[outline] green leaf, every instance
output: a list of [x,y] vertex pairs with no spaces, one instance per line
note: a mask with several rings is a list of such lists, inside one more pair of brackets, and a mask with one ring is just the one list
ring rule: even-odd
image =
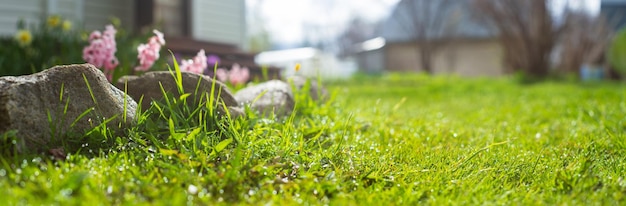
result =
[[226,139],[222,141],[215,146],[215,150],[216,152],[220,152],[226,148],[231,142],[232,144],[233,139],[231,138],[227,139]]
[[184,93],[186,94],[182,94],[179,98],[180,101],[182,101],[189,97],[191,94],[189,93]]
[[194,140],[198,135],[201,131],[201,129],[203,128],[199,127],[194,129],[187,135],[186,139],[187,141]]
[[180,94],[183,94],[184,92],[183,86],[182,83],[182,74],[178,63],[172,51],[170,49],[170,53],[171,55],[173,60],[175,76],[176,76],[175,80]]
[[168,122],[170,135],[174,135],[175,134],[175,130],[174,121],[173,122],[172,118],[169,118]]
[[159,152],[163,155],[167,156],[176,155],[179,153],[178,150],[162,149],[160,149]]

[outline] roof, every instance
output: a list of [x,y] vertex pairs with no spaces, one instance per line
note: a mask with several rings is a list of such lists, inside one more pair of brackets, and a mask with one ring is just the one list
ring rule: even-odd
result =
[[[390,16],[379,28],[380,35],[389,42],[404,42],[414,40],[417,36],[414,32],[424,28],[415,29],[415,22],[425,23],[431,19],[444,17],[445,19],[441,21],[442,25],[436,25],[426,26],[426,38],[435,40],[449,38],[453,37],[458,38],[486,38],[495,37],[497,32],[487,24],[477,19],[475,11],[471,6],[471,0],[453,0],[449,1],[433,0],[403,0],[398,3]],[[429,10],[425,10],[425,6],[430,7]],[[441,2],[448,3],[440,6]]]
[[626,5],[626,0],[601,0],[601,4],[605,5],[608,4],[619,4]]
[[601,14],[605,16],[613,30],[618,30],[626,27],[626,13],[626,0],[602,0],[600,10]]

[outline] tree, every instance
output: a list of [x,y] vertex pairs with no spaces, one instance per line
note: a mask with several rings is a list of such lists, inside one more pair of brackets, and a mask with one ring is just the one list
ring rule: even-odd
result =
[[403,29],[409,36],[410,40],[414,45],[421,63],[420,67],[427,73],[433,73],[433,55],[450,40],[454,37],[455,30],[459,20],[454,11],[463,1],[459,0],[402,0],[398,5],[392,17]]
[[531,77],[544,77],[549,74],[550,66],[550,57],[553,49],[558,40],[560,34],[565,27],[565,24],[556,25],[555,18],[550,9],[551,0],[474,0],[475,6],[484,16],[487,21],[492,23],[499,32],[499,38],[504,50],[504,60],[510,71],[522,71]]
[[560,62],[559,69],[566,72],[577,73],[583,64],[601,65],[605,64],[605,53],[611,41],[613,35],[607,24],[607,20],[602,16],[595,16],[589,15],[583,11],[571,11],[566,20],[565,19],[566,28],[563,33],[560,44]]

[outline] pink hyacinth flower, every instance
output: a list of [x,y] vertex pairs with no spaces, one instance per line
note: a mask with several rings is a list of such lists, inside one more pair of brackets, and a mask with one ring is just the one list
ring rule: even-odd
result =
[[181,62],[180,69],[181,71],[190,72],[198,74],[202,74],[207,67],[207,58],[205,54],[205,52],[202,48],[198,53],[193,59],[184,60]]
[[247,67],[242,67],[238,64],[234,64],[232,67],[231,71],[229,73],[229,80],[233,85],[244,84],[249,80],[249,71]]
[[222,68],[218,68],[216,71],[215,76],[216,74],[217,80],[218,80],[222,82],[226,82],[228,79],[228,71],[226,69]]
[[238,64],[235,63],[232,67],[230,71],[228,71],[225,69],[221,68],[217,69],[215,74],[218,80],[222,82],[229,82],[233,85],[236,85],[243,84],[247,83],[250,77],[249,69],[246,67],[242,67]]
[[150,37],[147,44],[141,44],[137,47],[138,53],[139,65],[134,69],[137,71],[148,71],[160,57],[159,53],[162,46],[166,44],[162,33],[157,30],[153,30],[154,36]]
[[114,69],[118,66],[119,62],[115,56],[116,50],[116,46],[115,35],[117,31],[115,29],[112,25],[107,25],[105,30],[102,34],[100,31],[94,31],[90,34],[89,39],[90,44],[83,49],[83,59],[87,62],[103,70],[109,80],[111,79]]

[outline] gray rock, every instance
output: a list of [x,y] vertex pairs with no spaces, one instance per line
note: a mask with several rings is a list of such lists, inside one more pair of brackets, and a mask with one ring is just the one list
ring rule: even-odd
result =
[[[35,74],[16,77],[12,76],[0,77],[0,133],[16,130],[18,139],[17,146],[18,152],[22,153],[41,152],[59,143],[60,139],[67,138],[73,134],[81,135],[99,125],[107,119],[113,118],[106,125],[110,128],[121,130],[118,125],[129,126],[136,117],[136,102],[109,83],[102,72],[90,64],[79,64],[77,65],[56,66]],[[81,117],[85,112],[89,113]]]
[[265,115],[274,114],[281,116],[289,116],[293,110],[295,105],[293,96],[290,85],[280,80],[270,80],[270,81],[247,87],[239,91],[235,95],[235,99],[240,103],[249,105],[251,109]]
[[[116,86],[124,92],[126,83],[126,92],[137,101],[143,97],[141,104],[142,111],[150,107],[152,101],[163,100],[163,93],[160,85],[162,85],[164,92],[176,95],[180,95],[178,89],[175,79],[170,71],[157,71],[153,72],[148,72],[140,76],[124,76],[117,81]],[[196,105],[200,102],[202,96],[211,92],[213,81],[210,77],[187,72],[181,72],[183,91],[192,95],[188,97],[188,103]],[[238,103],[226,86],[216,80],[213,96],[219,102],[218,111],[224,114],[222,103],[228,108],[232,118],[244,115],[243,110],[236,108]]]
[[310,96],[312,100],[317,101],[327,101],[329,96],[328,91],[323,87],[319,86],[317,80],[313,79],[308,79],[304,77],[298,76],[293,76],[288,79],[289,84],[293,84],[293,85],[296,89],[301,90],[305,85],[308,80],[310,82],[309,93]]

